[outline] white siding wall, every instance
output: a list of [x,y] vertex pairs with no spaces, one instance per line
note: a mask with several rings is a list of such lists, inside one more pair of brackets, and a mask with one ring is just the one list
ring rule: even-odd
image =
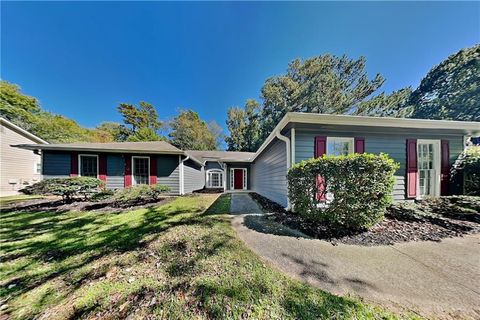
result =
[[36,163],[40,163],[42,156],[34,154],[32,151],[11,147],[10,145],[21,144],[28,144],[37,143],[37,141],[33,141],[18,132],[11,129],[10,127],[0,124],[0,138],[1,142],[0,163],[0,196],[12,195],[18,193],[18,190],[21,189],[27,185],[40,181],[42,177],[41,175],[35,173],[35,169]]

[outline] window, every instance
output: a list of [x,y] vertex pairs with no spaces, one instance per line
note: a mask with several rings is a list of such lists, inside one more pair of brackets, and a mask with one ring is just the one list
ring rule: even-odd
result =
[[41,162],[35,162],[34,165],[34,173],[37,174],[41,174],[42,170],[42,166]]
[[91,177],[97,178],[98,172],[98,157],[95,155],[79,155],[79,172],[80,176]]
[[150,161],[149,157],[133,157],[132,166],[133,164],[133,183],[136,184],[149,184],[149,161]]
[[354,138],[332,137],[327,137],[327,155],[332,155],[336,156],[343,155],[347,155],[353,153],[354,153]]
[[223,186],[223,171],[219,170],[209,170],[207,173],[207,187],[212,188],[222,188]]

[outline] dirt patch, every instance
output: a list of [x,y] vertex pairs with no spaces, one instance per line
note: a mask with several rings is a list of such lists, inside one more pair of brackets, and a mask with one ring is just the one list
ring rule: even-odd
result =
[[271,219],[291,228],[296,229],[311,237],[329,241],[334,244],[339,243],[368,246],[383,245],[412,241],[439,241],[445,238],[461,236],[480,232],[480,197],[444,197],[436,199],[432,199],[406,204],[393,204],[386,212],[385,219],[368,230],[359,232],[337,231],[320,223],[313,223],[292,212],[284,210],[281,206],[253,192],[251,196],[258,202],[265,212],[269,213],[267,219]]

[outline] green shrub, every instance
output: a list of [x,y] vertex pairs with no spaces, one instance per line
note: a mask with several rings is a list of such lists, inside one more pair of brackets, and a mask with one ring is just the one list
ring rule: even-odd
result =
[[480,146],[471,146],[461,153],[453,165],[451,171],[450,186],[450,193],[456,195],[461,195],[480,196]]
[[98,193],[102,191],[104,184],[101,180],[90,177],[74,177],[72,178],[60,178],[46,179],[20,190],[23,194],[48,195],[59,195],[65,200],[72,200],[74,197],[79,196],[87,197]]
[[473,195],[480,196],[480,145],[475,147],[466,148],[463,168],[464,172],[464,191],[465,195]]
[[[295,211],[311,221],[326,224],[337,229],[358,230],[370,227],[382,219],[386,209],[392,200],[391,195],[395,181],[394,173],[400,166],[385,154],[376,155],[372,154],[353,154],[345,156],[325,156],[321,158],[308,160],[295,165],[288,171],[288,191],[290,199]],[[323,183],[328,201],[324,202],[317,200],[317,194],[318,190],[316,180],[319,175],[323,178]]]
[[157,184],[153,185],[139,185],[133,186],[118,190],[114,195],[113,198],[116,202],[126,203],[151,202],[159,199],[161,195],[169,191],[169,187],[162,185]]

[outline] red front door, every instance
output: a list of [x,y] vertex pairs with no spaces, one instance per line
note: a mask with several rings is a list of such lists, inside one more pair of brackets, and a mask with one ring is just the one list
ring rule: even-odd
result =
[[234,189],[243,189],[243,170],[241,169],[234,169]]

